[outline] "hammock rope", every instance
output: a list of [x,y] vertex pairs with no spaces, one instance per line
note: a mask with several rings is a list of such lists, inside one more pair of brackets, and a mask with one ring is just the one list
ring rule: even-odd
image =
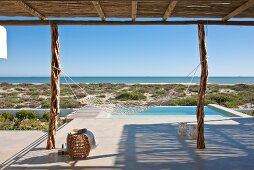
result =
[[[128,106],[120,104],[116,104],[109,100],[103,100],[99,98],[94,95],[90,95],[87,91],[76,82],[67,74],[66,74],[62,68],[61,69],[60,69],[64,75],[64,78],[66,82],[74,96],[81,104],[85,104],[87,106],[92,106],[96,108],[100,109],[106,112],[109,112],[113,114],[123,115],[127,115],[136,113],[141,112],[147,110],[154,106]],[[199,61],[201,62],[184,78],[188,78],[192,75],[191,79],[185,91],[184,91],[187,96],[189,92],[189,89],[193,81],[198,69],[203,61]],[[66,78],[66,77],[71,80],[71,82],[81,89],[82,93],[84,93],[86,96],[80,100],[78,98],[70,84]],[[205,43],[207,47],[208,30],[208,27],[206,24],[206,34]],[[177,88],[182,84],[177,84],[171,91],[175,92],[176,88]],[[170,92],[169,94],[165,97],[170,97]],[[59,69],[53,66],[52,67],[52,68],[57,69]],[[205,59],[206,61],[208,57],[207,53],[207,58]],[[161,105],[161,104],[162,103],[158,104]]]
[[[63,75],[64,73],[64,78],[66,83],[71,90],[71,91],[73,95],[81,104],[85,104],[87,106],[91,106],[102,110],[106,112],[109,112],[114,114],[123,115],[127,115],[136,113],[141,112],[147,110],[154,106],[128,106],[120,104],[116,104],[112,102],[109,100],[104,101],[100,99],[94,95],[90,95],[90,94],[86,92],[87,91],[76,82],[65,72],[64,72],[63,68],[61,68]],[[77,96],[66,77],[71,80],[71,82],[81,89],[82,93],[86,95],[85,97],[80,100],[79,100]],[[201,63],[200,63],[185,77],[187,78],[191,76],[192,74],[191,80],[188,84],[187,88],[185,91],[186,95],[188,93],[189,89],[190,86]],[[178,84],[171,90],[175,91],[175,89],[179,87],[182,84]]]
[[[116,104],[108,100],[106,101],[104,101],[93,95],[90,95],[90,94],[86,92],[86,90],[77,83],[65,72],[64,72],[63,68],[61,68],[63,75],[64,73],[64,78],[66,83],[71,90],[71,91],[76,99],[78,100],[78,98],[66,77],[71,80],[71,82],[80,88],[81,90],[86,96],[79,101],[81,104],[85,104],[87,106],[92,106],[107,112],[109,112],[117,114],[117,113],[122,114],[130,114],[140,112],[148,109],[148,107],[146,106],[135,106],[131,107],[122,105],[120,104]],[[53,65],[52,67],[54,67]]]

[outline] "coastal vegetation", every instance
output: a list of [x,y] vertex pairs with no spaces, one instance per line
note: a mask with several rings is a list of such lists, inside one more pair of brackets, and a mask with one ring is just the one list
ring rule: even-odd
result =
[[247,111],[242,111],[243,113],[251,116],[254,116],[254,110],[250,111],[251,110]]
[[[125,84],[111,84],[107,83],[103,84],[80,84],[78,86],[72,83],[71,88],[66,84],[61,84],[60,108],[78,108],[85,105],[81,102],[83,98],[87,96],[87,94],[95,96],[106,103],[108,102],[134,106],[135,105],[143,105],[152,106],[157,105],[178,106],[176,105],[185,106],[191,106],[196,105],[197,96],[199,88],[199,85],[191,85],[188,89],[188,86],[179,84],[178,85],[174,84],[153,85],[149,84],[144,85],[138,84],[131,85]],[[13,108],[23,108],[14,115],[8,112],[4,112],[0,113],[0,130],[45,130],[48,128],[49,114],[47,111],[40,116],[34,111],[25,110],[25,108],[50,108],[50,84],[16,84],[0,83],[0,109]],[[254,115],[254,111],[250,111],[254,109],[254,85],[236,84],[238,85],[208,85],[207,92],[205,100],[205,104],[217,104],[231,108],[250,108],[245,113],[250,115]],[[60,120],[60,125],[65,122]]]
[[[15,115],[11,114],[13,113],[7,112],[0,113],[0,130],[47,130],[48,126],[49,117],[49,113],[47,112],[43,113],[41,117],[39,117],[37,113],[33,111],[25,110],[20,110]],[[63,124],[64,122],[63,120],[59,120],[59,126]]]
[[123,93],[121,94],[116,96],[115,98],[118,100],[126,100],[124,101],[129,100],[141,100],[146,99],[146,97],[143,93],[137,92],[125,92],[127,93]]
[[[87,94],[95,96],[106,103],[109,101],[112,103],[120,103],[126,105],[188,105],[195,105],[199,87],[198,85],[192,85],[188,88],[186,85],[176,84],[136,84],[132,85],[124,84],[117,84],[104,83],[100,84],[79,84],[79,86],[71,83],[70,87],[66,84],[61,84],[60,108],[78,108],[84,106],[84,103],[80,102]],[[50,84],[16,84],[0,83],[0,108],[50,108]],[[238,85],[208,85],[206,98],[205,101],[206,104],[217,104],[231,108],[254,108],[254,85],[236,84]],[[36,118],[30,112],[29,118]],[[25,115],[20,114],[21,117]]]

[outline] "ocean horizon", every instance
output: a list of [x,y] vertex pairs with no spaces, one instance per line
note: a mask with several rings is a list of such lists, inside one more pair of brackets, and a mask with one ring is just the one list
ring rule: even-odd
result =
[[[117,83],[138,84],[179,84],[177,83],[186,84],[198,84],[200,80],[200,77],[192,77],[170,76],[166,77],[160,76],[121,76],[93,76],[86,76],[80,77],[82,76],[76,77],[74,76],[70,78],[72,79],[65,77],[61,77],[60,83],[65,83]],[[226,84],[230,85],[237,84],[254,84],[254,77],[250,77],[230,76],[218,77],[214,76],[208,78],[208,83],[211,84]],[[50,77],[0,77],[0,83],[30,83],[37,84],[46,83],[50,83]]]

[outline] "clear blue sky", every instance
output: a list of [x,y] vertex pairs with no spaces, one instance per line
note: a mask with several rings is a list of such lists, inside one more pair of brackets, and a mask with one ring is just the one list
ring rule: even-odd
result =
[[[61,58],[61,64],[64,70],[68,75],[75,76],[186,76],[199,62],[197,26],[60,26]],[[254,27],[211,26],[208,26],[208,39],[209,69],[210,76],[254,76]],[[0,76],[49,76],[51,55],[50,50],[50,30],[48,26],[20,27],[12,27],[7,27],[8,37],[8,59],[4,60],[0,59]]]

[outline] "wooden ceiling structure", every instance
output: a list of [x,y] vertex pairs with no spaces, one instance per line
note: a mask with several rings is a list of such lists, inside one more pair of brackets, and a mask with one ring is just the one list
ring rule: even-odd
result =
[[[0,2],[0,16],[15,17],[25,17],[25,19],[22,18],[5,20],[6,18],[0,20],[0,25],[11,26],[46,25],[51,27],[51,46],[52,52],[51,75],[51,90],[50,113],[50,117],[48,134],[47,149],[54,149],[57,126],[57,120],[60,110],[59,102],[60,100],[60,74],[61,70],[60,63],[60,51],[58,29],[58,25],[178,25],[197,24],[198,28],[200,59],[201,70],[200,85],[197,100],[197,149],[205,149],[204,132],[204,103],[208,74],[208,67],[206,50],[204,25],[227,25],[254,26],[254,0],[96,0],[78,0],[74,1],[70,0],[64,0],[60,1],[56,0],[10,0],[6,1],[4,0]],[[236,18],[245,18],[244,20],[230,21]]]
[[[31,20],[27,19],[23,20],[0,20],[0,24],[5,25],[49,25],[49,20],[53,21],[59,25],[154,25],[158,24],[167,25],[173,25],[196,24],[200,23],[204,24],[221,25],[254,25],[254,0],[135,0],[99,0],[95,1],[91,0],[64,0],[60,1],[56,0],[29,0],[17,1],[11,0],[5,1],[5,0],[0,2],[0,16],[18,17],[31,17]],[[229,21],[233,18],[248,18],[244,21]],[[81,20],[74,19],[72,18],[78,18]]]

